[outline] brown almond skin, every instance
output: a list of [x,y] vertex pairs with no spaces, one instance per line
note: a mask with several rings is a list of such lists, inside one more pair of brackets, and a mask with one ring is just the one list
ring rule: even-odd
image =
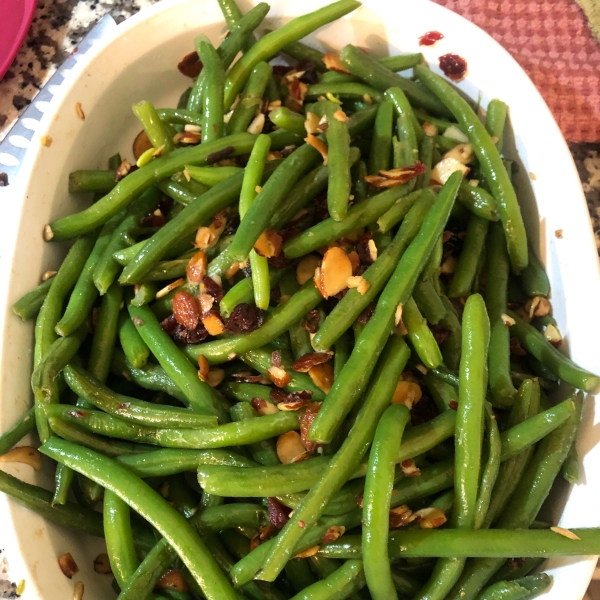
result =
[[172,307],[174,315],[178,323],[179,323],[188,329],[195,329],[199,323],[200,317],[200,313],[198,303],[195,297],[184,291],[179,290],[175,294],[172,303]]

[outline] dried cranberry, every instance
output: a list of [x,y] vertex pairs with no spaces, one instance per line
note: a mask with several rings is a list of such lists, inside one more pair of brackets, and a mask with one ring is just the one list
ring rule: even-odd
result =
[[317,309],[314,309],[307,313],[301,322],[301,326],[310,333],[316,333],[318,329],[320,322],[320,317],[319,313]]
[[248,333],[257,329],[263,324],[263,317],[261,311],[256,306],[245,303],[239,303],[233,310],[225,326],[225,330],[231,333],[238,334]]
[[235,213],[230,215],[225,228],[223,231],[223,236],[232,235],[237,231],[240,223],[240,218],[239,213]]
[[163,194],[160,199],[158,203],[158,208],[163,215],[168,215],[173,206],[174,202],[170,197]]
[[286,75],[288,73],[293,70],[295,70],[293,67],[285,65],[274,65],[273,68],[273,75],[274,77],[279,79]]
[[270,521],[274,526],[280,529],[288,522],[289,518],[290,509],[282,505],[276,498],[272,497],[268,497],[268,513]]
[[300,79],[303,82],[309,85],[316,84],[318,81],[318,74],[315,63],[309,59],[301,59],[297,64],[295,68],[298,71],[304,71],[304,73]]
[[321,402],[313,402],[307,407],[305,412],[300,416],[300,424],[301,440],[307,451],[312,452],[321,444],[313,442],[309,440],[309,432],[313,422],[317,415],[321,407]]
[[374,313],[376,308],[375,304],[369,304],[360,314],[357,318],[357,321],[362,324],[368,323]]
[[271,365],[275,367],[281,367],[282,363],[282,356],[281,351],[277,350],[272,352],[271,359]]
[[[296,146],[294,145],[284,147],[280,152],[282,158],[286,158],[296,150]],[[263,133],[268,133],[264,130],[263,128]],[[274,127],[273,125],[273,129],[274,131]],[[269,122],[271,122],[270,119]]]
[[224,289],[211,278],[205,275],[202,280],[202,284],[205,288],[205,292],[214,298],[215,303],[219,303],[225,295]]
[[461,80],[465,77],[467,70],[467,61],[459,55],[453,53],[449,53],[439,57],[439,66],[443,73],[450,79],[457,82]]
[[293,261],[289,259],[282,254],[279,256],[274,256],[267,259],[269,266],[275,269],[283,268],[291,264]]
[[6,172],[0,172],[0,187],[4,187],[9,185],[9,183],[8,176]]
[[166,220],[163,214],[158,214],[150,213],[140,219],[140,227],[149,227],[156,228],[164,226],[166,222]]
[[271,399],[277,404],[287,401],[288,395],[284,390],[277,388],[272,388],[269,394]]
[[429,31],[419,38],[419,46],[433,46],[438,41],[444,38],[443,34],[437,31]]
[[180,344],[196,344],[201,342],[208,337],[208,333],[202,322],[199,322],[197,326],[193,329],[187,329],[182,325],[178,323],[173,314],[172,314],[161,322],[162,329],[176,342]]
[[442,344],[447,340],[451,333],[451,331],[441,325],[437,324],[430,324],[429,327],[438,345]]
[[191,78],[196,78],[200,73],[203,67],[203,65],[196,51],[194,51],[182,57],[184,58],[179,62],[177,66],[179,71],[184,75]]
[[315,208],[314,215],[314,222],[317,223],[329,218],[330,216],[327,206],[327,192],[325,191],[320,193],[315,197],[314,204]]
[[429,397],[425,395],[421,399],[420,401],[413,405],[410,412],[411,414],[411,421],[413,425],[419,425],[429,421],[436,417],[439,413],[434,401]]
[[270,304],[274,305],[278,304],[281,298],[281,290],[279,285],[278,284],[271,288],[270,295]]

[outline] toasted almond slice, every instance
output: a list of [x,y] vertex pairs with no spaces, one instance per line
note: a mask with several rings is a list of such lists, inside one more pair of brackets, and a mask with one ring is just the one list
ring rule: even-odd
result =
[[[401,181],[402,183],[406,183],[417,177],[426,171],[426,168],[424,164],[417,160],[415,164],[390,170],[380,170],[379,175],[386,178]],[[364,180],[367,180],[366,176]]]
[[582,539],[569,530],[558,526],[555,526],[550,528],[550,530],[556,533],[572,540],[578,540]]
[[285,368],[280,366],[271,366],[267,371],[268,376],[274,384],[278,387],[285,387],[291,380],[290,374],[286,372]]
[[397,306],[395,313],[395,325],[398,326],[402,321],[403,308],[403,304],[399,303]]
[[308,136],[304,140],[305,142],[313,147],[322,155],[323,159],[323,163],[326,167],[328,158],[328,149],[325,143],[314,135],[309,133]]
[[443,136],[457,141],[463,143],[468,143],[469,139],[467,135],[460,130],[456,125],[452,125],[443,132]]
[[329,363],[324,363],[312,367],[308,372],[309,375],[316,386],[326,393],[328,393],[332,386],[334,378],[334,373],[333,366]]
[[315,113],[308,111],[306,114],[306,118],[304,124],[307,134],[312,134],[312,135],[320,133],[319,125],[320,117]]
[[389,529],[397,529],[408,525],[415,520],[412,510],[406,505],[402,505],[389,510]]
[[109,558],[106,553],[100,553],[94,560],[93,564],[95,572],[99,574],[107,574],[111,573],[111,568]]
[[79,569],[75,561],[70,553],[66,553],[58,558],[58,562],[62,572],[67,578],[72,579],[73,575],[79,572]]
[[463,165],[469,164],[473,160],[475,156],[472,145],[468,143],[463,143],[456,146],[452,148],[443,155],[443,159],[449,158],[453,158]]
[[214,297],[207,293],[203,293],[198,296],[198,298],[202,316],[209,313],[213,306],[215,301]]
[[319,265],[315,270],[313,279],[316,287],[324,298],[325,296],[326,298],[321,275],[321,268]]
[[326,292],[323,297],[327,298],[336,294],[347,288],[347,284],[348,278],[352,276],[352,265],[350,260],[345,251],[338,247],[332,247],[327,250],[324,256],[320,267],[322,284],[322,291]]
[[454,172],[459,171],[465,176],[469,173],[470,168],[463,164],[453,157],[448,157],[443,159],[434,166],[431,173],[431,181],[441,185],[445,184],[448,179]]
[[261,256],[268,258],[276,257],[280,255],[283,241],[281,236],[275,230],[264,230],[254,245],[254,250]]
[[42,454],[36,449],[30,446],[20,446],[11,449],[6,453],[0,456],[0,462],[13,463],[22,463],[31,466],[34,470],[39,471],[42,466]]
[[159,299],[165,296],[173,290],[185,283],[185,279],[180,278],[164,287],[157,292],[155,298]]
[[268,104],[267,109],[268,112],[272,111],[282,106],[281,100],[274,100]]
[[319,550],[319,546],[315,544],[315,546],[309,548],[301,552],[294,556],[294,558],[308,558],[317,554]]
[[202,317],[202,322],[209,334],[209,335],[214,336],[221,334],[224,330],[224,326],[223,322],[218,315],[213,313],[209,313]]
[[333,115],[333,118],[341,122],[346,123],[350,120],[346,114],[342,109],[338,109]]
[[240,263],[236,261],[237,262],[233,262],[231,266],[229,267],[225,273],[225,277],[228,281],[229,280],[240,270]]
[[553,344],[560,344],[562,341],[562,336],[557,328],[554,325],[550,324],[545,327],[544,332],[544,336],[547,340]]
[[509,326],[515,325],[516,321],[511,317],[504,313],[501,316],[502,322],[503,320],[504,325]]
[[255,409],[260,416],[263,416],[279,412],[279,408],[274,404],[265,400],[262,398],[253,398],[251,402],[252,407]]
[[81,102],[76,102],[75,105],[75,110],[77,115],[81,120],[85,120],[85,114],[82,108],[82,106]]
[[340,59],[340,52],[336,51],[324,53],[322,60],[325,65],[327,69],[339,72],[340,73],[348,74],[350,73],[343,64]]
[[449,256],[442,264],[439,269],[439,272],[442,274],[449,275],[454,273],[456,269],[457,261],[454,256]]
[[353,250],[348,255],[348,257],[351,263],[352,267],[352,273],[356,273],[358,270],[360,266],[360,258],[357,252]]
[[278,457],[282,464],[289,464],[303,460],[308,457],[310,453],[307,452],[302,442],[300,434],[296,431],[288,431],[277,438],[276,449]]
[[406,477],[420,477],[421,473],[420,469],[416,465],[414,459],[408,459],[403,461],[402,461],[400,465],[403,472]]
[[212,247],[217,242],[217,238],[214,232],[209,227],[203,226],[198,229],[195,238],[194,244],[196,248],[203,249],[207,249]]
[[537,317],[542,317],[548,315],[550,311],[550,303],[545,297],[541,296],[537,296],[527,301],[525,305],[525,309],[529,312],[530,318]]
[[437,127],[433,124],[429,122],[425,122],[422,124],[422,128],[425,134],[429,137],[435,137],[437,134]]
[[248,132],[256,135],[260,134],[263,130],[265,123],[265,117],[264,113],[260,112],[253,120],[250,124],[247,129]]
[[399,381],[394,392],[391,403],[394,404],[403,404],[410,410],[414,404],[418,403],[422,397],[422,390],[418,384],[410,381]]
[[327,543],[335,541],[345,533],[346,529],[344,526],[331,526],[325,533],[322,537],[321,540],[323,544],[327,544]]
[[208,361],[204,355],[200,354],[198,357],[198,363],[199,369],[198,373],[199,377],[202,381],[207,382],[208,380],[208,376],[210,368]]
[[347,282],[348,288],[356,288],[358,292],[362,295],[364,295],[368,289],[369,289],[370,285],[367,280],[360,276],[353,276],[348,278]]
[[314,254],[310,254],[301,259],[296,268],[296,280],[301,286],[315,275],[315,271],[320,262],[320,258]]
[[74,586],[74,588],[72,600],[81,600],[83,599],[85,587],[83,582],[81,581],[77,581]]
[[208,376],[206,381],[210,386],[214,388],[218,386],[224,380],[225,376],[225,371],[219,368],[215,368],[209,370]]
[[187,583],[179,571],[171,568],[165,572],[156,585],[156,588],[174,590],[180,592],[186,592],[189,588]]
[[53,277],[57,274],[57,271],[48,270],[43,273],[41,278],[42,282],[44,282]]
[[52,136],[46,135],[41,135],[39,139],[41,144],[45,147],[49,147],[53,144],[53,140]]
[[429,507],[417,510],[414,514],[419,523],[420,528],[429,529],[437,528],[446,523],[447,519],[443,511],[436,507]]

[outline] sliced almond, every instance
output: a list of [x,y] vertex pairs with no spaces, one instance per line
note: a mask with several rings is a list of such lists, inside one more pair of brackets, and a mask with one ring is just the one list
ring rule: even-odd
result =
[[324,54],[322,61],[325,65],[327,69],[335,71],[341,73],[349,74],[350,73],[346,68],[341,61],[340,57],[340,53],[337,51],[332,51]]
[[271,366],[267,371],[267,375],[276,386],[281,388],[286,386],[291,380],[290,374],[286,372],[285,368],[280,366]]
[[247,129],[248,132],[256,135],[260,134],[263,130],[265,123],[265,115],[261,112],[254,118],[250,124]]
[[232,263],[232,264],[227,270],[225,273],[225,277],[228,281],[229,280],[240,270],[240,263],[236,261]]
[[44,282],[53,277],[57,274],[57,271],[48,270],[43,273],[41,278],[42,282]]
[[303,82],[295,79],[287,85],[289,94],[285,102],[286,107],[296,112],[302,112],[304,99],[308,90],[308,86]]
[[501,316],[502,322],[503,320],[504,325],[509,326],[515,325],[516,321],[511,317],[508,315],[503,313]]
[[198,297],[201,313],[203,315],[209,313],[213,306],[215,301],[214,297],[206,293],[201,293]]
[[187,583],[179,571],[171,568],[165,572],[156,585],[156,588],[174,590],[180,592],[186,592],[189,588]]
[[437,134],[437,127],[433,124],[429,122],[424,122],[422,126],[422,128],[425,134],[429,137],[435,137]]
[[342,109],[338,109],[333,115],[333,118],[341,122],[346,123],[350,120],[346,114]]
[[306,114],[306,118],[304,124],[307,134],[312,135],[316,134],[321,133],[319,126],[320,117],[315,113],[308,111]]
[[403,304],[399,303],[396,308],[395,315],[395,326],[399,326],[402,321],[403,308]]
[[357,273],[360,266],[360,258],[357,252],[353,250],[348,255],[348,257],[351,263],[352,269],[352,274]]
[[83,582],[81,581],[77,581],[74,586],[72,600],[81,600],[83,599],[85,587]]
[[39,471],[42,466],[42,454],[35,448],[28,446],[20,446],[12,449],[0,456],[0,462],[25,464],[33,468],[34,470]]
[[99,574],[107,574],[111,573],[111,569],[109,557],[106,553],[100,553],[94,560],[93,564],[95,572]]
[[306,459],[310,454],[305,448],[302,442],[300,434],[296,431],[289,431],[278,437],[276,447],[277,455],[282,464],[291,464]]
[[555,526],[550,528],[550,530],[569,539],[574,540],[578,540],[582,539],[569,530],[558,526]]
[[404,380],[398,382],[391,401],[392,404],[403,404],[410,410],[415,404],[419,402],[422,397],[422,390],[418,384],[410,381],[402,381]]
[[254,250],[261,256],[268,258],[279,256],[281,252],[283,240],[277,232],[273,230],[264,230],[257,240],[254,246]]
[[172,290],[177,288],[185,283],[185,279],[181,278],[174,281],[159,290],[156,294],[155,299],[159,299],[169,294]]
[[547,340],[553,344],[560,344],[562,341],[562,336],[557,328],[554,325],[550,324],[545,327],[544,332],[544,336]]
[[362,295],[364,295],[368,289],[369,289],[370,285],[367,280],[360,276],[350,276],[347,281],[347,288],[354,288]]
[[439,273],[441,274],[450,275],[454,273],[456,269],[457,261],[454,256],[449,256],[442,264],[439,268]]
[[85,120],[85,114],[82,108],[82,106],[81,102],[76,102],[75,105],[75,110],[77,115],[81,120]]
[[315,148],[319,152],[323,158],[323,163],[326,167],[328,158],[328,149],[326,145],[323,141],[312,134],[310,134],[303,140],[308,144]]
[[318,553],[319,549],[319,545],[315,545],[301,552],[294,556],[295,559],[306,558],[308,558],[314,556]]
[[328,362],[333,355],[333,352],[330,351],[326,352],[313,352],[305,354],[296,359],[292,365],[292,369],[297,372],[308,373],[312,367]]
[[347,284],[348,278],[352,276],[352,265],[350,260],[345,251],[338,247],[332,247],[324,254],[320,270],[320,277],[322,284],[321,292],[326,299],[338,293],[347,288]]
[[468,143],[469,139],[467,135],[460,130],[457,126],[452,125],[446,129],[443,133],[444,137],[452,139],[462,143]]
[[447,522],[447,518],[442,510],[436,507],[430,507],[417,510],[414,515],[419,523],[420,528],[425,529],[431,529],[440,527]]
[[274,404],[265,400],[262,398],[253,398],[251,402],[252,407],[256,410],[259,416],[265,416],[270,414],[274,414],[279,412],[279,408]]
[[315,272],[321,261],[319,257],[313,254],[305,256],[301,259],[296,268],[296,280],[301,286],[315,275]]
[[79,572],[79,569],[75,561],[70,553],[66,553],[58,558],[58,562],[62,572],[67,578],[72,579],[73,575]]
[[453,157],[448,157],[443,159],[434,166],[431,173],[431,181],[437,184],[441,185],[445,184],[448,179],[454,172],[459,171],[465,176],[469,173],[470,168],[463,164]]
[[472,145],[468,143],[463,144],[459,144],[448,151],[443,155],[443,159],[449,158],[453,158],[463,165],[467,165],[473,160],[475,156]]
[[210,248],[215,245],[217,241],[217,237],[210,227],[203,226],[198,229],[196,234],[194,243],[195,247],[204,250]]
[[325,393],[329,392],[333,384],[334,378],[334,373],[333,366],[329,363],[323,363],[310,368],[308,373],[314,384]]
[[224,330],[224,324],[220,317],[214,313],[210,313],[202,317],[202,322],[207,331],[208,331],[209,335],[214,336],[221,334]]
[[550,303],[545,297],[541,296],[537,296],[527,301],[525,308],[529,313],[530,318],[537,317],[542,317],[548,315],[550,311]]
[[204,355],[200,354],[198,357],[198,363],[199,369],[198,373],[199,377],[202,381],[207,382],[210,368],[208,361]]
[[421,473],[420,469],[416,465],[414,459],[408,459],[403,461],[402,461],[400,465],[404,475],[407,477],[420,477]]
[[414,519],[412,510],[406,505],[402,505],[389,510],[389,529],[397,529],[409,525]]
[[209,370],[208,376],[206,381],[210,386],[214,388],[221,384],[225,377],[225,371],[220,368],[214,368]]

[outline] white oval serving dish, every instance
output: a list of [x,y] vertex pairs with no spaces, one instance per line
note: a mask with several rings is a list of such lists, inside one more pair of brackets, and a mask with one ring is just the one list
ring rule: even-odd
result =
[[[3,328],[0,368],[0,432],[8,428],[31,403],[30,380],[34,324],[21,322],[9,309],[14,301],[38,283],[41,272],[58,267],[66,246],[44,243],[41,232],[46,222],[81,209],[81,201],[67,193],[68,172],[82,168],[105,168],[108,157],[118,150],[131,160],[131,141],[139,128],[130,108],[132,103],[146,98],[159,107],[174,106],[180,93],[191,82],[175,69],[180,58],[192,49],[194,36],[203,31],[215,42],[227,30],[216,0],[164,0],[119,25],[112,36],[86,54],[46,111],[39,132],[54,138],[50,148],[33,143],[20,181],[10,192],[10,206],[3,206],[4,245],[0,318]],[[364,0],[363,8],[311,35],[310,42],[321,49],[340,48],[350,41],[381,55],[421,51],[436,69],[438,56],[453,51],[467,59],[470,71],[459,87],[475,99],[480,93],[483,107],[495,96],[509,104],[520,168],[518,186],[530,231],[540,230],[532,238],[547,266],[552,285],[554,312],[572,358],[590,370],[600,374],[600,354],[596,350],[600,327],[595,311],[600,304],[600,279],[595,245],[581,186],[567,146],[544,101],[522,69],[489,35],[459,16],[429,1]],[[75,579],[85,582],[85,600],[102,600],[113,597],[109,577],[95,574],[91,562],[102,549],[101,541],[56,527],[0,495],[0,547],[9,564],[11,580],[26,580],[25,600],[71,598]],[[564,527],[600,526],[600,454],[595,397],[588,397],[578,444],[583,460],[583,482],[562,494],[567,501],[559,521]],[[581,600],[596,562],[590,558],[550,561],[548,566],[555,578],[553,589],[543,597],[555,600]],[[324,0],[275,0],[263,27],[270,28],[325,4]],[[33,474],[28,466],[9,466],[6,470],[31,482],[51,487],[52,480],[47,471]],[[57,556],[70,551],[81,569],[72,582],[58,568]],[[418,47],[418,37],[429,30],[438,30],[446,36],[432,48]],[[75,112],[75,103],[80,101],[87,118],[82,122]],[[559,517],[563,496],[553,504]],[[246,12],[251,3],[243,0],[240,7]],[[562,238],[556,238],[555,231],[562,230]]]

